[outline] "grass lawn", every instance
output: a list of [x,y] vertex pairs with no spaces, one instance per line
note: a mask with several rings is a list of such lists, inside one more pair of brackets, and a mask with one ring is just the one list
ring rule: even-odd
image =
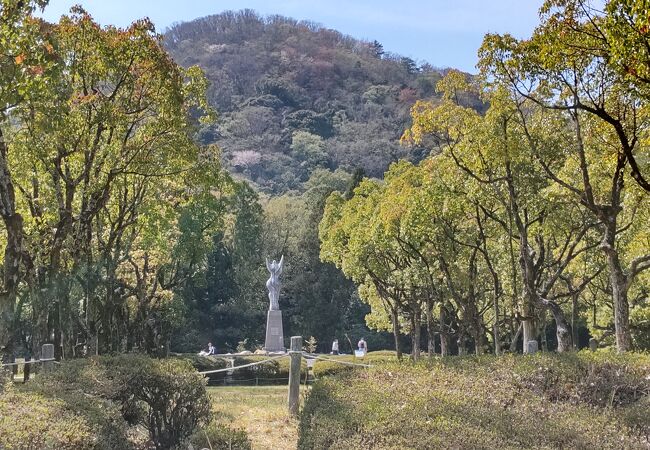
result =
[[[247,386],[231,387],[209,387],[208,392],[217,421],[231,427],[244,429],[248,434],[253,444],[253,449],[286,450],[296,449],[298,421],[290,417],[287,410],[287,385],[281,386],[271,386],[251,387]],[[301,396],[301,406],[304,402],[304,396]]]

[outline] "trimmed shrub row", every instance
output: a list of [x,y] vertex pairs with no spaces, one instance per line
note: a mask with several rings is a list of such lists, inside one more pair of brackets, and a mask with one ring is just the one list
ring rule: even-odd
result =
[[[279,382],[286,382],[289,376],[289,367],[290,359],[287,357],[266,363],[235,370],[229,377],[236,381],[251,380],[258,378],[271,382],[275,380]],[[230,367],[229,362],[224,357],[203,356],[183,354],[177,357],[190,362],[197,371],[206,371]],[[263,355],[252,355],[250,356],[233,356],[235,366],[242,366],[251,363],[261,361],[269,358]],[[217,373],[205,375],[212,381],[222,381],[227,375],[226,371]],[[301,368],[301,377],[305,376],[307,372],[306,362],[303,360]]]
[[110,402],[86,399],[79,395],[65,395],[60,398],[36,392],[23,392],[9,386],[0,396],[0,449],[128,449],[133,447],[126,435],[127,425],[120,415],[118,408]]
[[[392,362],[397,361],[396,355],[394,351],[377,351],[375,352],[369,352],[363,359],[357,358],[352,355],[326,355],[325,357],[331,360],[335,360],[355,363],[370,364],[381,364],[385,362]],[[317,360],[312,370],[313,374],[316,379],[326,376],[340,374],[353,370],[356,367],[323,360]]]
[[[232,377],[236,380],[241,380],[257,378],[261,378],[271,380],[276,380],[286,382],[289,376],[290,357],[287,357],[266,363],[240,369],[233,372]],[[239,366],[255,362],[261,361],[268,358],[265,356],[244,356],[235,358],[234,366]],[[301,379],[307,374],[307,366],[304,358],[301,365]]]
[[143,355],[130,354],[111,357],[96,357],[72,361],[62,365],[59,370],[38,378],[34,383],[26,386],[39,392],[55,393],[57,397],[79,393],[89,394],[100,399],[112,401],[118,406],[124,419],[131,425],[140,425],[147,429],[149,437],[157,448],[170,448],[188,438],[197,426],[209,420],[210,406],[205,387],[205,379],[193,369],[188,362],[175,359],[153,359]]
[[24,386],[8,386],[0,395],[0,449],[47,448],[115,449],[148,448],[169,449],[197,438],[191,434],[204,425],[203,434],[231,442],[234,448],[245,448],[246,437],[241,431],[210,427],[210,403],[206,390],[206,379],[194,370],[190,362],[174,358],[153,359],[143,355],[128,354],[111,357],[96,357],[65,362],[54,372],[43,374]]
[[[200,372],[205,371],[222,369],[228,367],[227,361],[223,358],[221,358],[210,356],[202,356],[194,354],[181,354],[176,357],[182,360],[188,361],[196,370]],[[215,376],[222,374],[214,374]]]

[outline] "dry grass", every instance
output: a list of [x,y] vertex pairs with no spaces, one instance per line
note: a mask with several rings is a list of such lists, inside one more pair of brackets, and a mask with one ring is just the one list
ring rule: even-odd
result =
[[[297,439],[297,421],[289,416],[287,409],[287,386],[241,387],[209,387],[208,392],[212,402],[212,407],[217,421],[229,426],[243,429],[247,432],[255,450],[289,450],[296,449]],[[301,403],[305,399],[301,398]]]

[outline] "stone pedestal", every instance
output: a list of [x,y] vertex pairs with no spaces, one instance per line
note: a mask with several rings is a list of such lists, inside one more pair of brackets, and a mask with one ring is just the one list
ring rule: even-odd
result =
[[280,310],[268,310],[267,317],[266,336],[264,349],[268,352],[286,352],[284,345],[282,319],[282,314]]

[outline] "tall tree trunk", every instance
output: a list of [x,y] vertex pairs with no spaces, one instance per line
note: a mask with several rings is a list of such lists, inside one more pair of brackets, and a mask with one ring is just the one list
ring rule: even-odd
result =
[[519,337],[521,336],[523,328],[523,322],[521,322],[517,328],[517,329],[512,338],[509,349],[511,353],[515,353],[517,350]]
[[62,355],[62,338],[61,315],[61,301],[58,295],[53,304],[52,317],[52,330],[54,349],[54,355],[55,359],[60,360]]
[[[573,345],[571,327],[561,307],[553,301],[541,297],[535,290],[534,286],[524,285],[524,293],[527,305],[540,305],[538,307],[550,310],[556,323],[556,334],[558,342],[558,352],[572,351]],[[523,322],[524,342],[523,346],[525,354],[527,351],[527,341],[535,339],[537,332],[531,317],[526,315],[531,319]],[[529,283],[535,279],[534,274],[530,273],[534,264],[530,261],[522,262],[522,273],[524,282]],[[545,340],[545,332],[543,338]]]
[[23,245],[23,217],[16,212],[15,199],[15,192],[8,163],[8,148],[0,128],[0,215],[5,226],[7,240],[4,254],[3,277],[3,285],[0,294],[0,352],[3,360],[13,360],[15,340],[15,308],[21,275],[21,264]]
[[7,236],[7,240],[4,255],[3,289],[0,293],[0,349],[2,360],[8,362],[13,362],[15,341],[15,307],[17,299],[17,294],[20,276],[21,253],[22,243],[22,219],[19,214],[15,214],[11,217],[4,220]]
[[482,319],[476,306],[477,302],[475,294],[471,290],[467,300],[467,306],[465,310],[465,313],[467,317],[466,322],[468,326],[468,333],[474,341],[475,351],[476,356],[484,353],[486,343],[485,338],[485,328]]
[[393,332],[395,349],[398,360],[402,360],[402,353],[400,343],[400,329],[399,320],[396,308],[391,308],[390,313],[391,317]]
[[86,340],[85,351],[86,356],[95,356],[99,354],[99,339],[97,326],[98,322],[95,317],[97,313],[94,307],[96,303],[93,291],[90,286],[90,281],[83,287],[85,288],[83,319]]
[[607,261],[610,274],[610,281],[612,286],[614,313],[614,319],[616,342],[618,352],[625,352],[630,350],[631,346],[631,336],[629,322],[628,281],[621,265],[618,252],[616,249],[616,219],[613,217],[608,217],[604,224],[606,228],[604,237],[601,247],[607,256]]
[[552,301],[543,300],[553,316],[556,324],[556,335],[558,343],[557,352],[567,352],[573,350],[573,336],[572,327],[562,309],[558,304]]
[[434,336],[433,315],[432,308],[433,310],[433,304],[432,300],[428,297],[426,304],[426,311],[427,333],[427,341],[428,345],[427,349],[428,353],[428,358],[431,359],[435,352],[435,340]]
[[501,354],[501,347],[498,324],[499,324],[499,308],[500,288],[500,284],[496,272],[493,272],[494,290],[493,306],[494,312],[493,336],[494,342],[494,351],[497,356]]
[[572,296],[571,324],[573,347],[575,351],[578,347],[577,326],[578,302],[579,298],[579,293],[575,292]]
[[37,269],[38,273],[30,287],[30,300],[32,303],[32,315],[33,339],[32,348],[35,355],[40,359],[40,352],[43,344],[48,343],[53,343],[52,339],[53,321],[53,310],[57,308],[55,302],[56,296],[54,286],[46,281],[45,270],[41,267]]
[[411,320],[412,332],[411,334],[412,338],[412,347],[411,358],[414,362],[420,359],[420,350],[421,328],[421,319],[419,311],[415,311],[412,316]]
[[440,326],[440,336],[441,356],[449,356],[449,335],[447,327],[447,311],[444,305],[441,305],[440,310],[439,322]]
[[474,336],[475,344],[475,351],[476,355],[480,355],[484,354],[486,345],[485,329],[481,324],[478,328]]
[[523,297],[523,302],[521,310],[522,320],[523,348],[523,353],[527,353],[527,342],[536,339],[537,335],[534,318],[534,310],[531,304],[530,297],[533,294],[524,289]]
[[484,230],[483,223],[481,219],[481,215],[478,205],[476,208],[476,217],[479,230],[479,236],[482,244],[482,248],[481,252],[488,268],[492,276],[494,293],[493,294],[493,302],[494,322],[493,329],[494,351],[497,356],[501,353],[500,341],[498,324],[499,322],[499,302],[501,291],[499,276],[493,265],[488,253],[487,240]]
[[[547,352],[548,352],[547,328],[547,317],[546,311],[544,311],[541,320],[542,324],[540,332],[541,342],[541,347],[542,351]],[[558,352],[559,350],[559,345],[560,345],[558,340]]]
[[457,337],[457,343],[459,357],[460,356],[468,355],[466,334],[465,334],[464,330],[460,330]]

